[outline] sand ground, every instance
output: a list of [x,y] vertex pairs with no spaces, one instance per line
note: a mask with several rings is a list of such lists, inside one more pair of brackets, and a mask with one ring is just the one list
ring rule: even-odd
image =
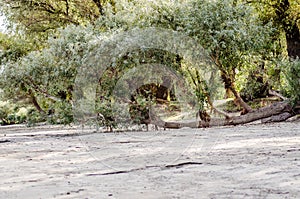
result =
[[282,123],[262,125],[262,124],[202,129],[189,129],[143,132],[109,133],[95,133],[90,129],[79,129],[74,127],[46,126],[31,128],[26,128],[22,126],[0,127],[0,198],[124,198],[217,198],[262,198],[277,199],[288,198],[300,198],[300,122],[287,122]]

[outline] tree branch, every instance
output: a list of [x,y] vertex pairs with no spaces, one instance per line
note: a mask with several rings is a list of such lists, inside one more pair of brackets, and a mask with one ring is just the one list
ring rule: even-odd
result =
[[268,93],[271,95],[278,97],[283,100],[287,100],[288,98],[285,97],[279,93],[278,93],[275,91],[270,89]]
[[24,81],[28,86],[32,88],[37,92],[43,95],[44,95],[44,97],[48,98],[54,101],[61,101],[61,99],[51,95],[46,91],[43,90],[36,85],[30,77],[27,78],[31,81],[29,82],[31,83]]

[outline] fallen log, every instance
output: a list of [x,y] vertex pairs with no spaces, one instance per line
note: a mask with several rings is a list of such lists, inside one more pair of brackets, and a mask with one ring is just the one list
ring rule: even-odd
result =
[[227,118],[211,118],[210,122],[199,121],[187,122],[166,122],[157,117],[151,112],[151,123],[160,127],[165,128],[177,129],[185,127],[194,128],[202,128],[215,126],[219,126],[238,125],[253,122],[258,120],[265,119],[263,122],[283,121],[295,115],[299,111],[295,111],[288,100],[280,102],[274,103],[268,106],[257,109],[244,115]]
[[284,121],[293,116],[295,115],[293,113],[285,112],[283,113],[282,113],[278,115],[274,115],[270,117],[262,119],[261,122],[264,123],[279,122],[280,122]]

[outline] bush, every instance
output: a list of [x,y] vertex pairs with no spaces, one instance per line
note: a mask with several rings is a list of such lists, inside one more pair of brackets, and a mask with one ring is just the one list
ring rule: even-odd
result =
[[263,98],[267,96],[270,86],[269,86],[267,81],[265,79],[264,81],[263,73],[258,70],[252,70],[254,71],[249,71],[249,74],[246,80],[244,87],[241,89],[240,94],[244,101],[251,101],[258,98]]
[[26,122],[28,111],[28,109],[24,107],[20,107],[17,105],[8,101],[0,101],[0,125],[19,124]]
[[290,62],[286,62],[285,71],[285,77],[287,81],[287,87],[286,91],[287,93],[290,97],[293,103],[294,104],[299,103],[300,99],[300,60],[298,59],[295,60]]
[[26,120],[27,126],[33,126],[37,123],[46,121],[45,120],[45,115],[40,113],[33,108],[29,108],[28,111]]
[[66,102],[62,101],[60,102],[56,102],[50,110],[52,110],[53,110],[53,113],[47,113],[49,114],[47,120],[50,124],[69,124],[73,122],[73,116],[71,104],[70,104]]

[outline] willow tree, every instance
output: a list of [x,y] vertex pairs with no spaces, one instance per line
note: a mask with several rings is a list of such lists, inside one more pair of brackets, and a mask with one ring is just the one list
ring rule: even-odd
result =
[[200,44],[207,49],[212,59],[221,72],[221,76],[228,96],[232,93],[239,103],[245,110],[245,112],[251,112],[252,110],[250,106],[241,98],[235,84],[237,70],[242,70],[246,60],[251,57],[258,57],[268,52],[265,51],[265,47],[270,37],[272,29],[269,24],[263,25],[255,15],[251,7],[241,4],[236,4],[232,1],[228,1],[196,1],[191,4],[191,10],[187,14],[183,13],[184,19],[182,23],[186,32],[199,40]]

